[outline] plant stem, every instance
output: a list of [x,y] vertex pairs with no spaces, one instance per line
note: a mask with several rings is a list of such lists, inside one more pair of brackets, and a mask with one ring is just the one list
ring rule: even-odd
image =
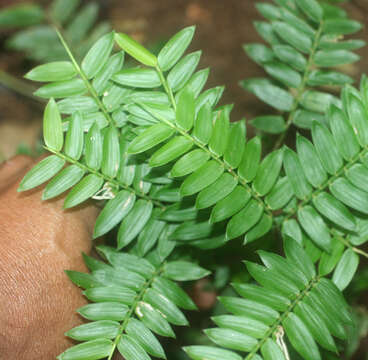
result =
[[168,84],[168,83],[162,72],[162,71],[158,64],[156,67],[156,70],[160,78],[162,84],[165,90],[168,95],[172,105],[175,111],[176,111],[176,103],[172,90]]
[[318,275],[311,280],[303,291],[299,293],[295,300],[289,305],[285,312],[281,314],[270,327],[270,328],[266,333],[262,339],[260,339],[253,349],[245,358],[245,360],[249,360],[253,358],[261,348],[266,341],[277,331],[279,326],[282,326],[282,323],[294,309],[310,292],[314,287],[318,285],[320,279]]
[[146,292],[152,284],[156,277],[160,276],[160,275],[164,270],[165,263],[163,264],[162,264],[160,268],[156,270],[156,271],[149,280],[146,281],[141,290],[137,295],[127,314],[126,314],[124,319],[119,329],[118,334],[114,341],[112,350],[107,360],[111,360],[113,356],[117,346],[127,326],[130,319],[136,310],[138,303],[142,301],[144,296]]
[[297,90],[293,105],[286,122],[285,129],[280,135],[276,141],[273,150],[277,149],[282,145],[288,130],[292,124],[295,113],[298,109],[301,99],[306,89],[307,81],[314,64],[314,57],[317,50],[322,33],[323,27],[323,21],[321,21],[314,40],[312,47],[304,73],[302,81]]
[[156,206],[164,210],[165,206],[161,202],[154,200],[150,197],[144,194],[139,193],[130,187],[122,183],[115,179],[105,175],[93,169],[82,163],[71,158],[66,155],[56,151],[46,146],[43,146],[46,150],[56,155],[62,159],[81,168],[85,172],[90,173],[102,178],[104,181],[114,185],[118,188],[121,188],[133,193],[138,197],[152,202]]
[[72,62],[76,70],[84,82],[90,94],[94,99],[103,113],[108,123],[115,127],[114,121],[112,119],[104,104],[102,102],[95,90],[88,79],[86,75],[77,62],[69,47],[61,33],[57,27],[55,25],[55,30],[70,59]]

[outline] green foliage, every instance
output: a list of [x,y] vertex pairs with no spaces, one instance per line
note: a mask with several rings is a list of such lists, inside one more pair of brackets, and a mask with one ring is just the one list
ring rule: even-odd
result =
[[[347,20],[340,9],[309,0],[278,0],[278,6],[263,3],[257,7],[271,23],[258,23],[257,28],[274,45],[272,50],[262,45],[250,45],[252,56],[286,86],[266,79],[247,80],[248,88],[279,110],[289,112],[289,119],[295,123],[296,113],[303,114],[311,131],[311,139],[297,135],[295,151],[285,146],[264,154],[261,137],[247,138],[245,120],[230,122],[232,105],[218,105],[223,91],[222,86],[203,90],[209,73],[207,69],[197,70],[201,52],[185,53],[195,32],[193,27],[185,28],[172,37],[156,56],[125,34],[107,33],[100,37],[79,61],[62,35],[57,33],[69,59],[38,66],[26,75],[29,79],[45,82],[35,94],[49,100],[44,115],[44,147],[52,154],[34,167],[22,180],[19,191],[28,190],[49,181],[43,192],[43,199],[48,200],[68,191],[63,207],[70,208],[92,198],[100,201],[102,209],[94,227],[94,238],[116,231],[116,250],[100,246],[99,251],[110,265],[85,256],[91,274],[67,272],[73,282],[85,289],[85,296],[93,302],[79,311],[85,318],[94,321],[69,331],[66,335],[83,342],[60,355],[60,359],[111,358],[116,348],[127,360],[164,357],[163,350],[151,332],[164,336],[175,336],[170,325],[187,325],[186,320],[178,308],[193,309],[193,303],[174,282],[198,279],[208,275],[207,271],[187,260],[187,246],[208,250],[223,246],[231,239],[242,238],[244,246],[272,233],[283,235],[286,259],[271,253],[259,252],[265,267],[247,261],[248,272],[261,286],[250,284],[234,284],[235,289],[246,299],[221,297],[220,301],[233,315],[222,315],[213,319],[219,328],[205,331],[211,340],[223,347],[248,353],[247,359],[288,359],[287,346],[283,339],[284,330],[292,347],[305,359],[317,360],[322,356],[316,343],[326,350],[334,352],[338,349],[333,338],[346,339],[345,325],[351,325],[350,314],[340,292],[350,284],[359,265],[359,255],[368,255],[358,248],[368,240],[367,146],[368,142],[368,79],[362,78],[360,91],[346,84],[340,98],[308,88],[328,84],[331,79],[342,78],[340,85],[348,79],[339,73],[317,69],[340,59],[341,51],[350,51],[336,37],[338,28],[347,34],[358,29],[357,23]],[[185,350],[195,360],[242,359],[236,352],[212,347],[190,347]],[[252,122],[276,134],[287,129],[282,115],[267,115]],[[138,67],[128,67],[124,64],[125,52],[141,63]],[[113,51],[114,40],[122,50]],[[328,41],[336,46],[333,50],[324,44]],[[256,249],[263,247],[262,242],[253,244]],[[297,98],[291,88],[299,88]],[[307,61],[301,53],[310,54]],[[293,60],[292,68],[286,64]]]
[[354,39],[344,40],[345,36],[352,34],[360,30],[362,26],[359,22],[349,19],[345,11],[332,5],[314,0],[299,0],[288,2],[280,1],[275,4],[256,2],[256,8],[266,20],[253,23],[256,30],[269,46],[259,43],[255,43],[244,45],[244,49],[248,56],[265,70],[271,79],[264,78],[246,79],[240,83],[243,88],[252,93],[264,102],[277,110],[281,111],[282,115],[257,117],[251,120],[251,124],[259,130],[274,134],[285,132],[292,124],[300,128],[311,129],[314,121],[324,121],[326,111],[330,104],[339,104],[339,100],[334,96],[335,90],[343,85],[353,83],[353,79],[344,72],[344,65],[356,62],[360,58],[353,51],[365,46],[365,41]]
[[233,350],[246,353],[245,359],[283,360],[289,358],[284,332],[291,346],[306,360],[315,360],[322,359],[318,345],[330,352],[337,352],[337,347],[333,338],[346,339],[347,335],[346,325],[352,326],[352,318],[348,306],[338,288],[328,279],[318,275],[312,262],[299,244],[291,238],[286,238],[284,248],[287,259],[269,252],[259,251],[261,259],[265,266],[250,262],[246,262],[247,269],[259,285],[235,283],[232,285],[241,297],[220,297],[220,301],[232,315],[223,315],[212,317],[218,327],[204,330],[208,337],[219,346],[230,350],[223,350],[219,348],[203,346],[194,346],[183,348],[193,360],[220,359],[232,360],[244,358],[236,354]]
[[28,58],[41,63],[46,62],[63,60],[68,57],[62,45],[58,40],[54,27],[58,27],[62,26],[65,30],[65,36],[73,49],[78,60],[81,59],[92,45],[103,35],[110,31],[110,25],[106,22],[96,24],[98,13],[98,7],[97,3],[89,2],[82,6],[80,0],[53,0],[47,8],[42,8],[34,4],[22,4],[13,6],[0,11],[0,26],[15,28],[19,27],[23,28],[10,37],[7,41],[7,46],[13,50],[24,52]]
[[195,280],[210,273],[196,264],[186,261],[170,261],[161,256],[157,249],[149,253],[147,258],[140,258],[133,254],[117,252],[114,248],[101,246],[96,249],[109,263],[101,262],[84,254],[85,262],[91,272],[87,274],[74,271],[67,271],[67,275],[74,284],[84,289],[83,293],[91,303],[77,310],[80,315],[91,322],[80,325],[68,331],[65,335],[82,343],[68,349],[57,358],[63,360],[77,360],[111,358],[117,350],[126,360],[148,359],[152,357],[166,359],[165,352],[154,334],[167,337],[176,337],[171,325],[182,326],[189,325],[180,308],[194,311],[196,307],[189,297],[174,281],[184,281]]

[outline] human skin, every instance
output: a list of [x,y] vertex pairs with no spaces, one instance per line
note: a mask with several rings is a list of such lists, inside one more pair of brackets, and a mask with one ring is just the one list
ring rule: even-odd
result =
[[79,289],[69,281],[63,270],[69,269],[80,271],[86,271],[81,252],[90,253],[92,245],[92,229],[99,210],[89,203],[67,211],[62,210],[63,198],[41,202],[42,187],[23,193],[17,193],[18,184],[25,174],[35,163],[29,157],[18,156],[0,165],[0,360],[48,360],[53,359],[67,348],[73,345],[72,341],[64,336],[64,332],[84,321],[74,310],[87,303]]

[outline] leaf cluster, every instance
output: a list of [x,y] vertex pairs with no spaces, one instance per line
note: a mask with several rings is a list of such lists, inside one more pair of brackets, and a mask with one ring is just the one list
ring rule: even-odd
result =
[[357,39],[345,39],[345,36],[353,34],[360,30],[363,26],[358,22],[348,18],[347,13],[342,9],[327,3],[314,0],[298,0],[294,1],[278,1],[274,4],[260,2],[256,3],[256,8],[266,21],[255,21],[254,26],[259,35],[267,42],[268,46],[261,43],[255,43],[244,45],[244,49],[248,56],[265,70],[269,78],[257,78],[244,80],[240,83],[242,87],[281,113],[273,115],[258,116],[249,122],[259,130],[273,134],[284,133],[291,125],[310,130],[314,121],[323,122],[329,105],[339,103],[339,99],[335,96],[336,90],[347,84],[351,84],[355,81],[346,73],[344,66],[356,62],[360,57],[353,51],[365,46],[365,41]]
[[[117,231],[117,250],[99,246],[99,252],[109,265],[85,256],[91,274],[67,272],[73,282],[85,289],[87,298],[94,302],[79,312],[92,322],[71,330],[67,335],[84,342],[59,355],[61,359],[110,359],[116,348],[127,359],[148,359],[148,355],[164,357],[162,349],[151,332],[165,336],[175,336],[169,324],[186,325],[186,320],[178,308],[191,309],[193,305],[185,294],[173,281],[188,281],[205,276],[209,273],[188,260],[187,245],[206,250],[224,246],[229,240],[241,238],[246,245],[272,233],[283,236],[286,259],[275,254],[259,251],[264,266],[247,262],[247,271],[260,285],[235,283],[234,288],[243,298],[219,298],[231,314],[213,318],[219,328],[205,330],[210,339],[222,347],[247,353],[247,359],[289,359],[283,331],[292,346],[304,359],[316,360],[322,357],[317,343],[328,352],[341,350],[333,338],[346,339],[346,325],[351,326],[351,316],[341,293],[350,283],[359,265],[359,255],[367,255],[358,248],[368,240],[367,148],[368,144],[368,79],[363,76],[359,90],[345,84],[340,98],[310,89],[327,83],[310,83],[312,73],[318,79],[344,78],[338,71],[316,68],[318,55],[327,53],[327,61],[338,58],[329,52],[338,51],[351,54],[353,41],[341,42],[338,36],[358,30],[359,26],[336,7],[311,0],[277,0],[277,5],[265,4],[257,5],[263,15],[273,23],[260,26],[271,39],[276,39],[271,50],[262,45],[254,45],[249,53],[261,63],[278,71],[268,71],[278,82],[261,79],[248,81],[263,96],[270,96],[279,107],[289,95],[291,107],[278,110],[288,111],[293,122],[297,113],[307,113],[311,137],[297,136],[295,151],[285,146],[265,154],[261,136],[247,137],[245,120],[230,122],[232,105],[218,105],[224,88],[218,87],[203,90],[209,74],[208,69],[197,70],[201,54],[200,50],[185,54],[194,34],[194,27],[185,28],[172,37],[156,56],[127,35],[113,32],[105,34],[94,43],[79,62],[62,34],[58,34],[69,60],[52,62],[36,67],[25,76],[29,79],[45,83],[35,93],[48,100],[43,121],[45,148],[52,154],[35,166],[22,180],[19,190],[24,191],[48,182],[43,192],[43,199],[47,200],[69,191],[65,199],[64,208],[70,208],[92,198],[99,201],[102,209],[94,227],[94,238]],[[235,352],[211,347],[189,347],[185,351],[195,360],[214,359],[239,360],[240,356]],[[282,79],[295,80],[298,76],[304,78],[296,101],[290,82],[281,88]],[[126,53],[139,62],[139,66],[127,67],[125,61]],[[310,65],[303,68],[287,63],[302,58]],[[293,55],[286,60],[277,56],[277,49]],[[306,98],[321,108],[308,108]],[[310,55],[309,62],[299,52]]]

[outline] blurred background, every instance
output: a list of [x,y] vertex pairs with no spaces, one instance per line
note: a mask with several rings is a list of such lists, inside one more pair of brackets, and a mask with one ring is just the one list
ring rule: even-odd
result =
[[[73,44],[77,57],[81,58],[96,39],[102,34],[110,29],[127,33],[156,53],[171,36],[182,28],[193,24],[197,27],[191,50],[201,49],[203,52],[199,68],[210,67],[211,71],[207,87],[225,85],[226,89],[221,103],[235,103],[232,119],[237,120],[243,117],[250,118],[263,114],[266,110],[264,105],[252,95],[244,91],[237,83],[244,78],[262,76],[264,71],[247,57],[242,48],[242,44],[262,41],[253,28],[253,21],[261,19],[254,6],[254,0],[111,0],[81,1],[66,21],[63,17],[67,16],[63,8],[63,0],[55,2],[33,0],[32,4],[40,5],[32,8],[34,13],[31,19],[21,12],[15,17],[5,11],[6,7],[24,3],[17,0],[0,0],[0,163],[17,153],[35,154],[42,149],[40,140],[43,103],[32,95],[36,85],[25,80],[22,76],[37,64],[67,58],[50,26],[52,22],[64,22]],[[191,315],[192,329],[178,334],[178,340],[171,345],[172,350],[168,355],[168,359],[185,359],[183,352],[178,351],[179,346],[205,341],[200,330],[209,326],[208,317],[223,310],[214,304],[217,293],[231,291],[224,286],[228,280],[227,267],[219,266],[212,282],[207,280],[195,284],[190,291],[203,313]],[[368,327],[367,296],[357,296],[360,291],[360,286],[367,288],[368,280],[368,270],[349,292],[350,301],[356,304],[356,314],[359,326],[351,337],[346,359],[368,360]],[[341,4],[350,17],[364,24],[365,28],[356,37],[368,41],[368,0],[351,0]],[[368,68],[368,46],[358,52],[362,57],[361,61],[348,66],[345,71],[357,80]],[[234,254],[229,246],[221,256],[221,262],[234,261]]]

